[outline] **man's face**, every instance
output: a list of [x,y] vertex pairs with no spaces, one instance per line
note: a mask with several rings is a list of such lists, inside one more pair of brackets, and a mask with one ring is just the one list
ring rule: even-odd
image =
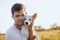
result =
[[24,23],[24,15],[23,11],[15,11],[13,16],[12,16],[16,24],[21,25],[25,24]]

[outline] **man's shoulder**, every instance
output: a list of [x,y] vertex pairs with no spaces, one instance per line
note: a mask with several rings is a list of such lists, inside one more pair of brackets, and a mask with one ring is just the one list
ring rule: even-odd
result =
[[7,30],[6,34],[12,34],[13,30],[14,32],[14,27],[12,26]]

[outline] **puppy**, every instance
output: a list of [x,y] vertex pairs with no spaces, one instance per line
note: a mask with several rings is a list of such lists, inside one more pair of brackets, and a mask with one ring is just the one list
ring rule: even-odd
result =
[[[32,16],[26,15],[25,17],[24,26],[22,28],[23,33],[27,39],[25,40],[28,40],[29,36],[29,30],[28,32],[29,29],[28,28],[32,21],[35,21],[33,20],[37,17],[37,13],[36,13]],[[34,38],[35,36],[35,40],[39,40],[38,38],[38,34],[37,36],[34,30],[34,27],[32,27]]]

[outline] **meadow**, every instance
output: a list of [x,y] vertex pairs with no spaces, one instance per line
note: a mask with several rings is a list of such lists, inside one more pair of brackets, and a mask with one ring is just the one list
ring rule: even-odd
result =
[[60,30],[49,30],[47,31],[38,31],[37,33],[39,36],[39,40],[60,40]]
[[[48,30],[46,31],[39,31],[35,32],[39,35],[39,40],[60,40],[60,30]],[[1,34],[0,32],[0,40],[5,40],[5,33],[3,33]]]

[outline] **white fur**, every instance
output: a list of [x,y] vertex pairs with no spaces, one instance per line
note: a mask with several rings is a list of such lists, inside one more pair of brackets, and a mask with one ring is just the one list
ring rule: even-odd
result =
[[[28,16],[30,15],[26,16],[25,17],[24,25],[26,26],[30,25],[33,19],[32,16]],[[29,25],[26,25],[26,21],[28,24]],[[30,19],[32,20],[29,20]]]

